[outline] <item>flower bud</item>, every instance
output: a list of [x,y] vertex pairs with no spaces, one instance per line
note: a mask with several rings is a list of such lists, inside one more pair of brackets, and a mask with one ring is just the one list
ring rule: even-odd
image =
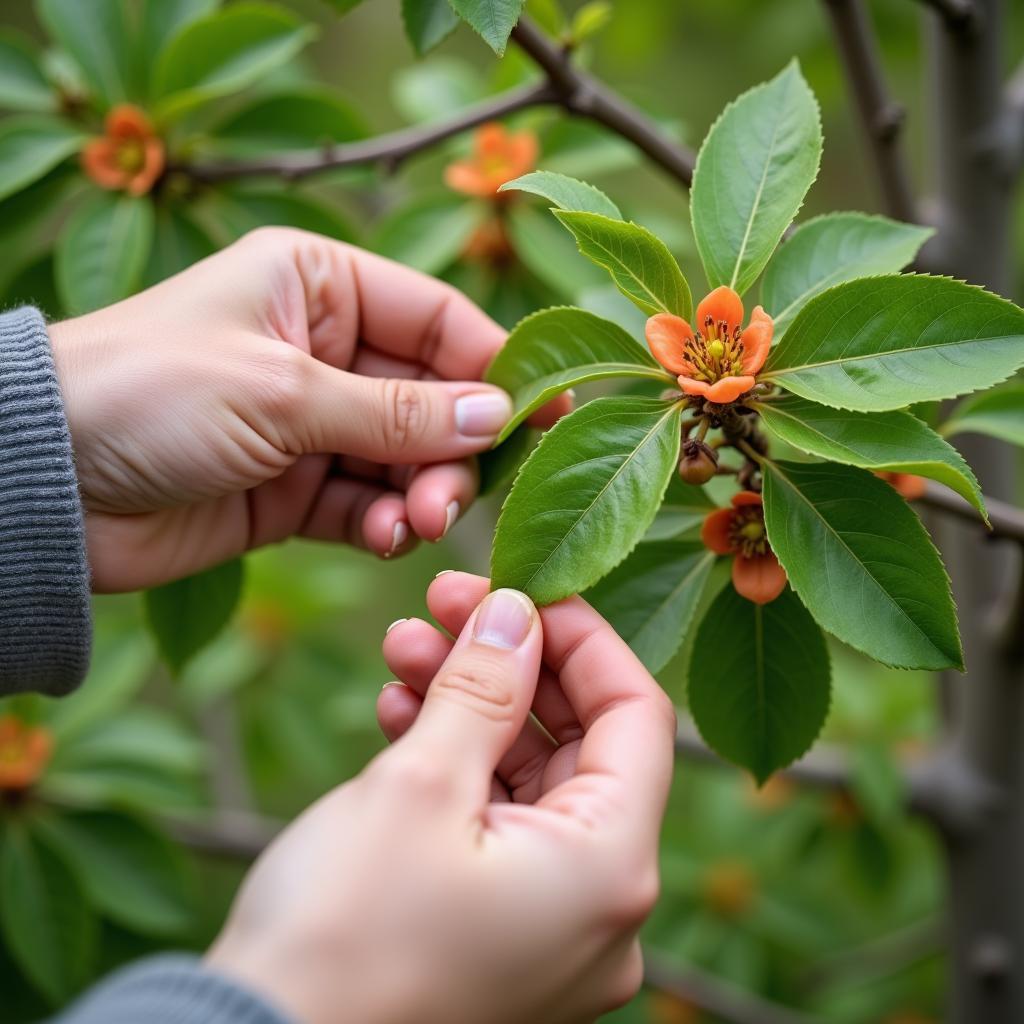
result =
[[718,457],[714,450],[700,440],[689,439],[683,442],[681,459],[678,466],[679,477],[686,483],[696,485],[702,485],[706,483],[716,474],[718,467]]

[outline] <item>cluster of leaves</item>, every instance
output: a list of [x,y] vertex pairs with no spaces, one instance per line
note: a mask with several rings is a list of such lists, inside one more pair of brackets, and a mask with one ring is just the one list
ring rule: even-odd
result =
[[[599,397],[556,424],[522,465],[499,518],[492,556],[493,583],[522,589],[542,604],[587,590],[653,670],[662,666],[694,627],[688,701],[708,744],[761,779],[805,752],[820,730],[829,708],[829,659],[822,630],[888,666],[925,669],[962,668],[962,653],[948,576],[917,514],[876,472],[913,473],[951,486],[986,516],[977,481],[958,451],[907,408],[989,388],[1024,365],[1024,311],[993,294],[954,280],[899,272],[929,236],[926,229],[847,212],[810,219],[778,246],[817,174],[822,142],[816,101],[794,62],[773,79],[740,96],[711,128],[698,156],[691,203],[694,236],[709,284],[746,292],[761,278],[761,301],[775,321],[775,340],[756,387],[725,407],[675,391],[676,383],[625,330],[578,308],[545,309],[519,323],[488,375],[515,397],[516,415],[505,436],[554,394],[589,381],[618,376],[650,379],[655,394]],[[674,479],[682,435],[698,423],[723,432],[721,452],[732,446],[748,465],[721,467],[762,489],[766,537],[791,586],[768,605],[752,604],[711,571],[714,558],[693,536],[694,528],[716,505],[706,491]],[[588,259],[607,270],[618,289],[646,314],[693,315],[690,288],[666,246],[648,230],[625,220],[607,197],[584,183],[540,171],[506,186],[542,195]],[[983,393],[956,413],[943,432],[980,428],[1012,435],[1017,388]],[[797,457],[783,459],[769,453],[769,438]],[[728,417],[738,409],[742,431]]]

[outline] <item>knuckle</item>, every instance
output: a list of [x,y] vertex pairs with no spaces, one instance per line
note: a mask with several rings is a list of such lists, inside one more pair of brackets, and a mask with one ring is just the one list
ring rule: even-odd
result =
[[402,379],[394,379],[384,382],[384,412],[385,448],[392,453],[398,453],[406,449],[411,441],[425,433],[429,425],[430,409],[421,390],[414,382]]
[[418,800],[441,800],[451,791],[451,775],[439,764],[420,757],[410,757],[395,747],[385,755],[377,758],[366,771],[366,776],[374,785],[391,792],[402,794],[415,793]]
[[444,670],[431,684],[437,696],[458,702],[494,721],[507,722],[514,717],[514,694],[495,667],[480,665],[463,665]]
[[637,951],[630,955],[611,982],[607,997],[606,1012],[615,1010],[624,1006],[634,999],[642,987],[644,971],[642,956]]
[[626,882],[609,887],[609,892],[613,894],[607,906],[607,920],[614,931],[628,933],[640,927],[650,915],[656,905],[660,891],[660,879],[656,865],[651,864],[634,871]]
[[251,229],[241,236],[236,243],[239,247],[250,249],[258,249],[278,247],[293,240],[297,232],[292,228],[270,225],[262,225]]
[[265,411],[273,420],[289,420],[308,401],[309,389],[309,359],[302,351],[288,344],[275,344],[272,349],[261,356],[261,374],[263,379],[262,396]]

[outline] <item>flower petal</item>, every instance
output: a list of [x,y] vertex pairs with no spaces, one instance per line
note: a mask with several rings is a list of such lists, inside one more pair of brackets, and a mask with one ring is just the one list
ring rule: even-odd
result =
[[728,325],[730,333],[742,324],[744,312],[743,304],[739,295],[732,289],[727,286],[719,286],[706,296],[698,305],[696,316],[696,327],[703,333],[707,317],[710,316],[715,323],[724,320]]
[[735,589],[741,596],[759,605],[767,604],[774,600],[782,593],[787,583],[787,575],[772,551],[750,558],[737,555],[734,559],[732,569],[732,578]]
[[673,374],[688,374],[693,372],[693,366],[683,356],[685,345],[693,338],[693,331],[689,324],[681,318],[672,314],[662,313],[650,317],[646,323],[645,334],[652,353],[657,361]]
[[755,374],[762,368],[768,356],[773,334],[773,320],[759,304],[754,308],[749,324],[742,330],[741,341],[744,351],[742,367],[745,374]]
[[157,138],[151,138],[146,141],[144,149],[144,160],[142,168],[132,177],[127,187],[129,192],[133,195],[140,196],[149,192],[163,171],[165,164],[163,142]]
[[732,521],[735,513],[732,508],[720,508],[710,513],[705,519],[701,529],[701,539],[703,544],[713,552],[720,555],[733,553],[733,546],[729,535]]
[[485,197],[493,195],[494,187],[487,178],[474,163],[467,161],[456,161],[445,168],[444,177],[445,183],[452,189],[463,194],[476,197]]
[[726,404],[734,401],[752,387],[756,379],[752,376],[727,376],[714,383],[707,392],[706,396],[710,401],[720,404]]
[[116,138],[135,137],[145,137],[153,135],[152,125],[143,111],[131,104],[121,104],[112,108],[108,113],[105,120],[105,129],[108,136]]
[[487,122],[479,127],[474,136],[473,142],[475,151],[480,157],[493,159],[503,154],[506,144],[508,134],[503,124],[499,122]]
[[916,475],[897,472],[881,471],[875,474],[887,482],[903,497],[909,501],[917,500],[923,497],[926,492],[927,484],[925,479]]
[[537,137],[532,131],[524,131],[509,136],[506,155],[507,163],[507,180],[512,180],[526,174],[535,167],[539,153],[539,142]]
[[117,189],[125,187],[129,175],[116,163],[117,144],[104,136],[87,142],[80,154],[80,161],[85,175],[102,188]]
[[712,387],[707,382],[695,380],[684,375],[680,375],[677,379],[678,386],[686,395],[707,397]]
[[733,495],[731,501],[734,508],[739,508],[745,506],[759,506],[763,504],[761,495],[753,491],[745,490]]

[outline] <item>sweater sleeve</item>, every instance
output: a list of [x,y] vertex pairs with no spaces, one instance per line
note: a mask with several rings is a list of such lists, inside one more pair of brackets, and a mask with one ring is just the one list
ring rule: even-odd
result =
[[183,955],[163,955],[142,961],[121,970],[89,991],[50,1024],[295,1024],[261,999],[233,981],[206,968],[198,959]]
[[24,308],[0,315],[0,697],[30,690],[58,696],[71,690],[82,680],[88,664],[91,638],[90,581],[85,548],[83,518],[68,429],[44,320],[36,309]]

